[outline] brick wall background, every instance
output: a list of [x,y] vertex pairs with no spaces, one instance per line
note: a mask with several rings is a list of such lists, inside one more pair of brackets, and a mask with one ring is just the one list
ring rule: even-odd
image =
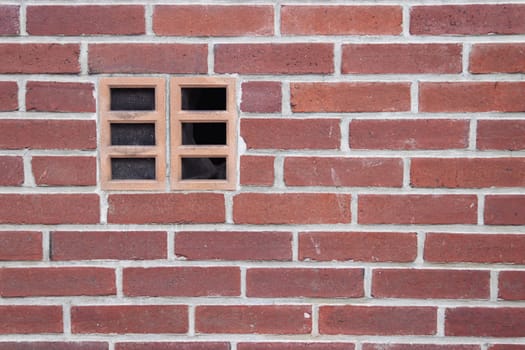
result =
[[[510,350],[525,350],[525,2],[519,1],[370,0],[322,2],[298,1],[200,1],[196,4],[142,0],[94,2],[27,0],[0,3],[0,346],[1,350],[329,350]],[[207,192],[103,192],[97,182],[97,81],[102,76],[208,75],[237,76],[240,141],[239,190]]]

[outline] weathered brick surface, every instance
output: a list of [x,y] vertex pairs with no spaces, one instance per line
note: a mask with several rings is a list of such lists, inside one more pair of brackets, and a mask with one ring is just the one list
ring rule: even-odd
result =
[[42,255],[43,251],[42,246],[42,235],[40,232],[22,231],[6,231],[4,232],[0,232],[0,261],[35,261],[42,260]]
[[160,5],[155,7],[153,18],[153,28],[156,34],[161,35],[194,36],[232,36],[255,35],[273,35],[273,8],[270,6],[230,6],[208,5]]
[[16,82],[10,81],[0,81],[0,111],[14,111],[18,109],[18,86]]
[[61,333],[63,330],[62,307],[54,305],[37,306],[23,305],[2,305],[0,308],[0,334],[38,334]]
[[93,95],[94,85],[87,83],[53,83],[32,81],[27,83],[26,102],[26,107],[28,111],[51,112],[96,112],[96,103]]
[[485,224],[490,225],[525,225],[525,196],[521,195],[490,195],[485,198],[485,209],[484,214]]
[[511,308],[502,307],[498,308],[486,307],[458,307],[447,309],[445,313],[445,334],[449,336],[508,337],[522,337],[525,333],[525,309],[517,307]]
[[24,181],[24,176],[23,161],[21,157],[4,156],[0,156],[0,186],[20,186]]
[[225,342],[189,342],[185,341],[183,342],[135,342],[115,343],[115,350],[230,350],[229,343]]
[[520,150],[525,149],[525,121],[519,120],[479,120],[477,128],[477,147],[481,150]]
[[271,186],[274,182],[274,157],[268,156],[242,156],[240,159],[240,182],[242,185],[265,186]]
[[0,8],[0,35],[15,35],[19,34],[19,6],[11,5],[2,5]]
[[40,6],[28,6],[26,11],[27,21],[27,32],[32,35],[120,35],[145,34],[144,7],[140,6],[127,5],[121,6],[95,6],[91,5],[69,6]]
[[241,111],[251,113],[276,113],[281,111],[282,96],[281,85],[279,82],[263,81],[250,81],[242,84],[242,100],[240,106]]
[[25,44],[8,44],[4,43],[0,45],[0,73],[28,74],[63,73],[80,73],[79,57],[80,53],[80,45],[76,44],[57,44],[53,43]]
[[525,272],[521,271],[502,271],[499,275],[498,285],[499,289],[498,298],[506,300],[510,300],[519,301],[525,300]]
[[525,72],[525,44],[480,44],[473,46],[470,55],[469,70],[473,73],[521,73]]
[[32,169],[36,184],[42,186],[92,186],[96,185],[96,159],[92,157],[77,157],[43,156],[38,156],[32,158]]
[[0,342],[0,350],[46,350],[50,349],[57,350],[105,350],[109,349],[109,345],[104,342],[71,342],[49,341],[30,341],[26,342]]

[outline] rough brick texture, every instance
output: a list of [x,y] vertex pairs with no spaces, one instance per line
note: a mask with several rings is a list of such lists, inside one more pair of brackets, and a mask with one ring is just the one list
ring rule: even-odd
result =
[[27,33],[34,35],[69,35],[73,36],[78,35],[120,35],[145,34],[144,7],[127,5],[123,6],[93,6],[85,5],[83,6],[29,6],[26,11],[27,21]]
[[153,28],[156,34],[161,35],[194,36],[231,36],[254,35],[273,35],[273,8],[270,6],[234,6],[186,5],[173,6],[167,5],[155,6],[153,21]]
[[16,82],[8,81],[0,81],[0,111],[4,112],[5,111],[14,111],[18,109],[18,86]]
[[176,234],[175,241],[175,254],[180,257],[190,260],[276,260],[284,261],[291,260],[292,256],[292,235],[288,232],[202,232],[180,232]]
[[120,232],[115,231],[97,232],[88,232],[61,231],[51,233],[51,250],[50,254],[52,259],[57,261],[66,260],[140,260],[159,259],[166,258],[167,252],[166,233],[149,231],[141,232],[126,231]]
[[407,111],[410,107],[410,85],[405,83],[322,83],[295,83],[291,85],[291,104],[293,112],[376,112],[399,111]]
[[[277,1],[59,0],[4,0],[0,6],[0,350],[525,350],[525,0],[287,0]],[[180,157],[227,158],[226,181],[219,179],[180,179]],[[120,179],[113,158],[138,158],[154,158],[156,180]],[[181,142],[180,123],[227,123],[226,142],[207,138],[210,125],[193,129],[196,145]],[[118,146],[115,123],[138,132]],[[121,110],[114,96],[133,110]],[[155,123],[153,144],[149,125]],[[156,93],[152,108],[149,92]]]
[[85,83],[58,83],[36,82],[28,82],[27,86],[26,101],[26,106],[27,110],[34,111],[65,112],[95,112],[96,109],[93,94],[93,85]]
[[42,186],[92,186],[96,185],[96,159],[91,157],[48,157],[42,156],[32,158],[32,169],[36,184]]

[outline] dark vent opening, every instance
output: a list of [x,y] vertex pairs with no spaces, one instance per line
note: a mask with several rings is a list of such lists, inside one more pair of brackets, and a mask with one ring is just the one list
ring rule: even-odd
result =
[[226,130],[226,123],[182,123],[182,145],[227,145]]
[[110,127],[111,129],[111,145],[147,145],[145,146],[155,145],[155,124],[151,123],[112,123]]
[[182,180],[191,180],[189,179],[198,180],[213,179],[226,180],[226,158],[213,158],[182,158]]
[[132,111],[155,110],[155,88],[110,88],[111,102],[110,109],[113,111]]
[[226,110],[227,104],[227,94],[226,87],[213,87],[195,88],[181,88],[181,106],[182,110],[198,110],[205,111]]
[[155,158],[111,158],[111,172],[113,180],[156,180],[155,167]]

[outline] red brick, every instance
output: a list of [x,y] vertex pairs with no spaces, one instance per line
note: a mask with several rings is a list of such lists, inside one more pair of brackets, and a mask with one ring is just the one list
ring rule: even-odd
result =
[[477,44],[472,47],[470,56],[469,69],[471,73],[525,73],[525,44]]
[[0,134],[3,136],[0,139],[0,148],[9,149],[96,149],[96,125],[94,121],[84,120],[21,120],[12,119],[8,120],[0,120]]
[[266,149],[337,149],[340,145],[340,131],[339,120],[335,119],[243,119],[241,122],[241,134],[249,149],[259,148]]
[[390,344],[392,343],[384,344],[378,344],[366,343],[362,345],[362,350],[480,350],[480,346],[478,345],[449,344]]
[[265,81],[250,81],[242,83],[242,100],[240,105],[241,111],[251,113],[276,113],[281,112],[282,95],[281,84],[280,82]]
[[401,74],[405,73],[412,74],[443,74],[460,73],[462,70],[462,46],[457,44],[350,44],[348,45],[343,45],[342,68],[342,73],[369,74]]
[[215,72],[220,73],[261,74],[326,74],[334,72],[334,63],[333,44],[323,43],[259,43],[257,44],[217,44],[215,47]]
[[40,232],[12,231],[8,231],[4,232],[0,232],[0,261],[7,261],[26,260],[35,261],[42,260],[42,236]]
[[90,334],[90,333],[103,334],[107,333],[128,334],[134,333],[145,334],[186,333],[188,330],[188,311],[187,306],[173,305],[112,305],[110,306],[73,306],[71,309],[71,325],[73,333]]
[[297,193],[275,194],[251,193],[243,193],[234,197],[233,204],[233,214],[234,222],[238,224],[321,224],[350,223],[350,202],[351,196],[346,194],[320,193]]
[[[14,111],[18,110],[18,86],[16,82],[10,81],[0,81],[0,111]],[[1,7],[0,10],[1,12]],[[0,22],[1,24],[1,19]]]
[[301,232],[299,236],[299,260],[328,261],[348,261],[385,262],[413,262],[417,255],[417,238],[415,233],[377,232]]
[[432,35],[455,34],[474,35],[497,34],[521,34],[525,33],[525,6],[516,4],[483,5],[478,4],[474,5],[456,5],[434,6],[415,6],[411,8],[410,15],[410,34]]
[[436,335],[436,309],[432,307],[402,307],[380,306],[351,306],[321,306],[319,313],[319,328],[320,334],[341,334],[364,335]]
[[292,259],[292,236],[290,232],[232,232],[203,231],[199,232],[177,232],[175,236],[175,255],[190,260],[267,260],[288,261]]
[[206,296],[240,296],[240,269],[237,267],[157,267],[155,268],[125,268],[123,274],[123,287],[125,296],[185,296],[189,297]]
[[98,35],[102,34],[115,35],[145,34],[144,7],[127,5],[123,6],[95,6],[85,5],[83,6],[27,6],[27,32],[32,35]]
[[255,35],[273,35],[274,18],[273,20],[273,6],[244,6],[196,5],[160,5],[155,7],[153,18],[153,29],[157,35],[198,36],[232,36]]
[[9,5],[2,5],[0,8],[0,35],[19,35],[19,6]]
[[525,349],[525,345],[515,344],[492,344],[488,345],[488,347],[489,350],[523,350]]
[[477,148],[483,150],[495,149],[502,150],[520,150],[525,149],[525,121],[521,120],[479,120],[477,127]]
[[244,333],[253,334],[309,334],[312,328],[311,321],[311,307],[299,305],[294,306],[282,305],[258,305],[226,306],[218,305],[216,306],[196,306],[196,331],[199,333],[217,333],[240,334]]
[[21,157],[4,156],[0,156],[0,186],[19,186],[23,184],[24,180],[24,176],[23,161]]
[[364,296],[364,269],[358,269],[300,268],[251,268],[247,270],[246,280],[247,288],[247,296],[252,297],[272,298],[289,297],[326,298],[355,298]]
[[166,259],[167,253],[166,232],[144,231],[146,232],[138,231],[114,232],[110,231],[98,232],[63,232],[51,232],[51,259],[55,261],[68,260],[92,260],[96,259],[131,260],[162,259]]
[[502,263],[525,264],[525,235],[503,234],[457,234],[431,233],[427,235],[425,242],[424,257],[426,261],[441,263],[464,262],[481,263]]
[[401,6],[298,6],[286,5],[281,7],[281,33],[285,34],[308,35],[396,35],[401,34],[402,14]]
[[307,112],[376,112],[399,111],[406,111],[410,110],[410,83],[366,82],[344,82],[330,83],[315,82],[311,83],[291,83],[291,103],[292,111],[296,113]]
[[349,143],[351,148],[360,149],[384,149],[403,150],[426,149],[460,149],[468,147],[469,127],[468,121],[464,120],[446,120],[440,119],[424,120],[410,120],[353,120],[350,124],[350,132]]
[[419,103],[421,112],[488,112],[492,111],[509,112],[520,112],[525,111],[525,82],[426,82],[420,84]]
[[446,310],[445,319],[445,336],[465,336],[488,337],[521,337],[525,336],[525,308],[492,308],[470,307],[459,307],[455,308],[450,308]]
[[226,342],[149,342],[135,343],[128,342],[124,343],[116,343],[115,348],[117,350],[230,350],[230,344]]
[[36,306],[2,305],[0,308],[0,334],[25,334],[48,333],[63,333],[62,312],[62,306]]
[[0,350],[47,350],[51,349],[56,350],[108,350],[109,348],[107,343],[103,342],[60,342],[50,341],[48,342],[38,341],[36,342],[0,342]]
[[5,268],[0,270],[0,296],[5,297],[57,296],[91,296],[116,295],[115,278],[115,273],[113,269],[88,267],[90,268],[78,267],[62,267],[60,268]]
[[351,343],[344,343],[329,341],[331,342],[317,343],[313,342],[309,343],[301,342],[269,342],[247,343],[242,342],[237,344],[237,349],[240,350],[355,350],[355,345]]
[[89,69],[90,73],[168,73],[172,74],[179,73],[207,73],[208,69],[207,64],[207,45],[203,44],[155,44],[128,43],[124,44],[93,44],[89,45]]
[[498,297],[499,299],[520,301],[525,300],[525,271],[501,271],[499,274],[499,290]]
[[36,184],[40,186],[92,186],[96,185],[96,158],[92,157],[73,157],[37,156],[32,158],[32,168]]
[[79,58],[80,52],[80,46],[77,44],[24,44],[13,43],[11,44],[0,44],[0,73],[27,74],[80,73],[80,68]]
[[403,180],[403,165],[401,159],[387,158],[346,158],[324,157],[286,157],[284,164],[284,180],[287,186],[323,186],[386,187],[401,187]]
[[115,194],[109,196],[108,222],[122,224],[127,223],[131,224],[158,223],[221,223],[225,221],[225,204],[223,194],[207,193],[193,193],[189,194],[169,193],[163,194]]
[[525,225],[525,196],[521,195],[489,195],[485,197],[485,203],[484,222],[488,225]]
[[240,156],[240,181],[241,185],[266,186],[272,186],[274,182],[274,157],[270,156]]
[[474,195],[360,195],[358,202],[358,221],[362,224],[477,224],[477,197]]
[[95,99],[93,95],[94,87],[92,83],[73,83],[51,82],[41,82],[31,81],[27,83],[26,102],[26,107],[28,111],[70,112],[96,112],[96,106]]
[[490,292],[490,276],[489,271],[429,269],[374,269],[372,279],[372,296],[378,298],[406,298],[429,299],[488,299]]
[[422,187],[469,188],[498,187],[521,187],[525,186],[525,158],[417,158],[411,160],[411,185],[415,187]]
[[99,197],[95,194],[0,194],[0,223],[5,224],[94,224],[99,222]]

